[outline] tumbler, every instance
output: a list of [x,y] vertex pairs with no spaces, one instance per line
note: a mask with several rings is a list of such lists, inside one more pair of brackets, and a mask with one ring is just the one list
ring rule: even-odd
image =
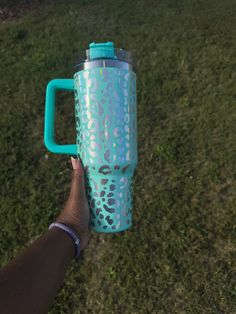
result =
[[[119,232],[128,229],[132,224],[133,188],[133,179],[138,160],[137,135],[137,116],[136,75],[133,68],[132,54],[124,49],[115,48],[113,42],[99,43],[91,42],[86,52],[86,57],[77,64],[73,79],[53,79],[48,83],[46,91],[44,143],[49,151],[60,154],[68,154],[80,158],[84,167],[86,190],[90,211],[90,226],[92,230],[105,233]],[[54,139],[55,101],[57,90],[66,90],[74,92],[75,106],[76,144],[66,145],[57,144]]]

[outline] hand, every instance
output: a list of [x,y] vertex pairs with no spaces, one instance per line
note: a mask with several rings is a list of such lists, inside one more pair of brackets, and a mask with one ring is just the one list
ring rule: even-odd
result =
[[71,187],[69,197],[66,203],[64,208],[58,217],[57,216],[56,222],[60,222],[72,227],[77,233],[79,237],[80,241],[80,249],[83,250],[87,245],[90,239],[90,230],[89,228],[90,214],[85,188],[85,183],[84,172],[82,164],[80,160],[75,159],[71,156],[72,167],[73,167]]

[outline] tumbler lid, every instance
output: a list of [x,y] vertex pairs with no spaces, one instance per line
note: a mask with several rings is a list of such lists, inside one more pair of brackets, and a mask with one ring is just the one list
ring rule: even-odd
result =
[[79,52],[79,61],[76,66],[80,66],[83,63],[89,62],[89,61],[109,59],[126,62],[130,64],[133,62],[131,53],[128,51],[122,48],[116,48],[114,47],[114,43],[110,41],[103,43],[99,43],[91,42],[89,45],[89,49],[86,50],[86,59],[84,56],[84,52]]

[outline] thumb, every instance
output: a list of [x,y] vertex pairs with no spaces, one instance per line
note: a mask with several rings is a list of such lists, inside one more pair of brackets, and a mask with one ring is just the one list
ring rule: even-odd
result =
[[70,191],[70,196],[76,199],[77,198],[82,197],[82,196],[85,192],[85,182],[84,171],[82,163],[80,159],[79,160],[72,157],[71,156],[71,161],[73,169],[72,174],[72,179]]
[[84,175],[84,173],[82,163],[80,159],[75,158],[71,157],[71,161],[73,169],[74,171],[75,169],[78,174],[78,171],[80,175]]

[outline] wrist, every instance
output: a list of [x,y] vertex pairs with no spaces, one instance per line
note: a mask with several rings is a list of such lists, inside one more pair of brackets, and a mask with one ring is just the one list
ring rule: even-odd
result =
[[74,244],[74,255],[72,255],[76,258],[78,258],[80,254],[80,239],[78,235],[72,225],[61,221],[61,220],[59,221],[57,220],[49,226],[49,229],[53,228],[53,227],[62,231],[66,236],[67,237],[71,239]]
[[66,226],[70,227],[74,230],[80,241],[80,248],[81,252],[87,245],[89,241],[90,237],[90,233],[89,226],[87,228],[84,226],[79,227],[78,224],[76,224],[69,219],[68,218],[67,216],[65,217],[61,215],[60,215],[56,218],[55,222],[61,223],[66,225]]
[[55,227],[52,228],[47,231],[50,232],[53,238],[54,235],[56,237],[58,242],[61,244],[61,248],[71,258],[73,258],[75,254],[75,245],[73,239],[70,238],[64,231],[59,228]]

